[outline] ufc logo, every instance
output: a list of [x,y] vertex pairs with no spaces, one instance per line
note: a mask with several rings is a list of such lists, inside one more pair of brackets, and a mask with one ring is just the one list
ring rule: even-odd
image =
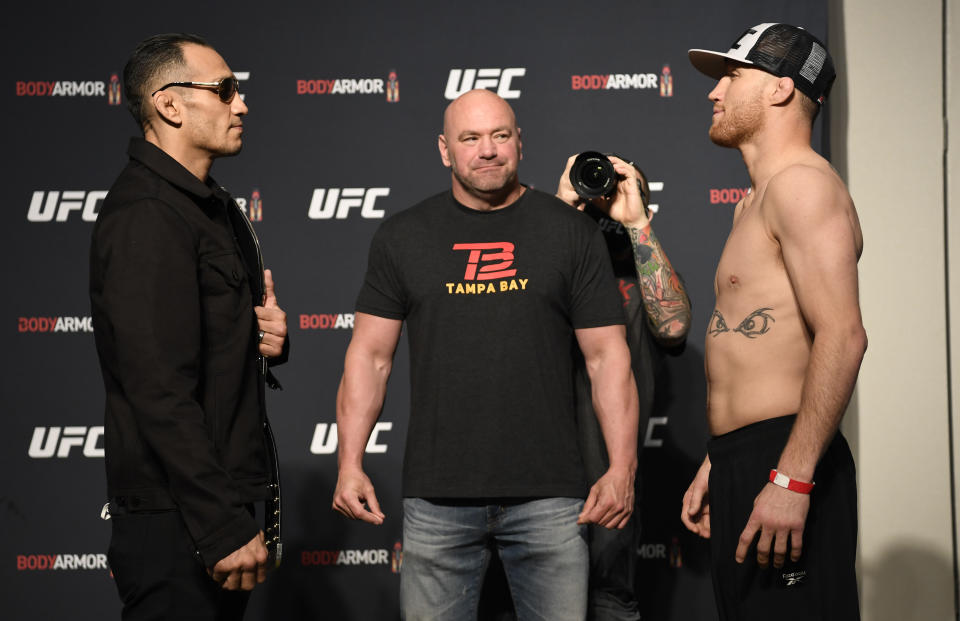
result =
[[380,209],[374,209],[374,205],[377,198],[389,196],[390,188],[383,187],[366,189],[362,188],[334,188],[326,189],[320,188],[314,190],[308,213],[309,219],[347,219],[350,209],[360,207],[360,217],[368,219],[384,218],[384,211]]
[[35,191],[33,193],[27,216],[29,222],[48,222],[53,221],[55,216],[57,222],[65,222],[72,211],[81,211],[81,219],[90,223],[96,220],[99,210],[99,204],[107,195],[107,191],[66,191],[62,192],[56,191]]
[[[311,454],[332,454],[336,452],[338,444],[337,424],[318,423],[316,426],[314,435],[311,442],[310,450]],[[379,433],[392,430],[392,422],[377,422],[370,436],[365,449],[365,453],[378,454],[383,454],[387,452],[388,448],[387,444],[381,444],[378,437]]]
[[668,417],[651,417],[648,422],[644,440],[644,447],[655,448],[659,448],[663,446],[664,439],[654,437],[655,427],[660,426],[666,426],[668,423]]
[[93,458],[104,457],[104,448],[96,446],[104,432],[104,426],[71,426],[63,427],[55,426],[53,427],[35,427],[28,452],[30,458],[49,458],[53,457],[62,458],[68,457],[73,447],[82,447],[83,456]]
[[[509,242],[489,242],[487,243],[462,243],[453,245],[453,250],[468,250],[469,252],[464,280],[488,280],[511,277],[517,274],[517,269],[509,269],[514,260],[514,244]],[[480,266],[481,261],[487,265]]]
[[520,91],[511,89],[511,80],[525,75],[526,68],[507,68],[502,70],[498,68],[483,68],[481,69],[452,69],[449,76],[445,92],[445,98],[451,100],[472,89],[496,89],[497,94],[504,99],[515,99],[520,97]]

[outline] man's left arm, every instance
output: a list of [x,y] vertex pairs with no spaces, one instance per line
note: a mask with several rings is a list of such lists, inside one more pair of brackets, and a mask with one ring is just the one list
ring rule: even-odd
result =
[[640,284],[643,302],[651,329],[658,342],[666,346],[675,346],[683,343],[689,330],[691,317],[690,300],[678,275],[675,271],[648,221],[644,227],[630,226],[626,227],[631,240],[638,280]]
[[603,434],[610,464],[606,473],[593,484],[578,520],[580,524],[593,523],[609,528],[624,528],[632,514],[634,505],[634,481],[637,465],[638,399],[636,385],[630,365],[630,355],[625,338],[625,328],[621,324],[600,327],[576,329],[575,334],[586,363],[586,368],[591,381],[594,409]]
[[[764,209],[771,233],[779,241],[786,270],[798,301],[803,320],[811,333],[812,341],[797,417],[786,445],[777,464],[778,472],[802,482],[812,482],[818,461],[836,432],[855,385],[860,364],[867,346],[858,300],[857,262],[860,250],[852,202],[840,181],[822,171],[806,167],[794,167],[772,179],[767,187]],[[811,496],[767,483],[755,501],[753,511],[740,538],[736,554],[737,561],[741,563],[758,531],[757,558],[760,566],[767,566],[773,547],[773,565],[781,567],[786,557],[788,536],[790,541],[790,559],[796,562],[801,556],[803,531]]]

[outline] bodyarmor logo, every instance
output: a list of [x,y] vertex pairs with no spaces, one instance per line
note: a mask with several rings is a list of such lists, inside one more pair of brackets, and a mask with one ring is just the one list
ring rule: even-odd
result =
[[301,330],[319,330],[342,329],[353,329],[355,316],[353,313],[341,313],[337,314],[301,314],[299,318],[299,325]]
[[673,79],[671,70],[668,64],[665,64],[662,69],[660,77],[660,97],[673,97]]
[[108,104],[118,105],[119,101],[113,101],[108,93],[108,86],[106,81],[76,81],[63,80],[59,81],[16,81],[16,97],[95,97],[100,96],[108,98]]
[[30,458],[68,458],[73,447],[82,447],[82,453],[85,457],[96,458],[104,458],[104,448],[97,445],[104,432],[104,426],[98,426],[89,427],[83,426],[69,426],[63,427],[56,426],[52,427],[35,427],[28,452]]
[[710,204],[736,204],[749,194],[750,188],[710,188]]
[[512,80],[525,75],[526,68],[484,68],[480,69],[451,69],[445,91],[445,98],[449,100],[455,99],[462,94],[474,89],[492,89],[501,97],[505,99],[516,99],[520,97],[520,90],[512,89]]
[[[488,280],[513,277],[517,273],[517,269],[508,269],[513,264],[514,256],[514,244],[509,242],[492,242],[488,243],[459,243],[453,245],[453,250],[470,250],[468,257],[464,280]],[[490,263],[481,267],[479,265],[481,261]],[[500,252],[485,252],[483,251],[499,251]]]
[[667,545],[660,543],[646,543],[638,546],[637,551],[638,556],[643,559],[667,559]]
[[68,332],[72,333],[87,332],[94,332],[92,317],[88,316],[84,317],[64,317],[18,317],[18,332],[27,333]]
[[34,191],[31,200],[28,210],[27,219],[31,222],[66,222],[73,211],[79,212],[83,221],[94,222],[99,212],[100,204],[107,195],[107,191],[48,191]]
[[387,103],[388,102],[394,103],[399,101],[399,83],[396,71],[391,70],[388,75],[387,83],[386,96]]
[[657,89],[659,84],[659,75],[652,73],[635,73],[633,74],[601,74],[575,75],[571,76],[571,84],[572,90],[638,89]]
[[367,549],[365,550],[301,550],[301,566],[361,565],[391,565],[390,549]]
[[249,202],[245,197],[234,197],[234,200],[251,222],[260,222],[263,218],[263,207],[261,194],[259,189],[253,189]]
[[119,76],[115,73],[111,75],[111,77],[108,86],[108,104],[116,106],[121,105],[122,100]]
[[359,207],[361,217],[367,219],[377,219],[385,217],[384,210],[373,207],[377,198],[389,196],[390,189],[386,187],[377,187],[368,189],[360,188],[319,188],[314,190],[308,212],[308,218],[313,219],[346,219],[351,209]]
[[[312,454],[326,455],[335,453],[338,445],[337,424],[318,423],[309,449]],[[379,443],[379,433],[392,430],[392,422],[377,422],[370,436],[365,449],[365,453],[378,454],[385,454],[388,449],[388,445]]]
[[395,542],[393,552],[391,558],[391,569],[392,573],[399,574],[402,568],[403,555],[402,542]]
[[68,570],[83,570],[108,569],[106,554],[37,554],[17,555],[17,571]]
[[[297,95],[312,94],[384,94],[384,80],[380,78],[372,78],[344,79],[319,79],[297,80]],[[396,101],[390,99],[388,94],[388,101]]]

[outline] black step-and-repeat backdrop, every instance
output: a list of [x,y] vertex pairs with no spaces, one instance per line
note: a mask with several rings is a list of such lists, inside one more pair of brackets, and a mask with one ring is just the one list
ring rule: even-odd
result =
[[450,184],[435,147],[448,100],[471,87],[493,89],[514,105],[523,133],[522,181],[553,192],[568,155],[588,149],[624,154],[646,169],[659,210],[653,225],[690,291],[695,319],[684,355],[670,359],[644,439],[644,538],[638,549],[645,619],[716,619],[703,542],[686,533],[679,521],[680,498],[705,451],[703,337],[713,304],[712,277],[735,205],[749,184],[738,153],[713,146],[708,139],[711,82],[688,65],[687,48],[724,49],[748,26],[767,21],[797,22],[826,39],[826,1],[774,0],[707,2],[692,0],[583,2],[399,3],[198,3],[159,5],[123,2],[59,3],[5,8],[0,72],[4,225],[0,231],[7,260],[0,340],[5,359],[2,378],[3,431],[0,435],[0,608],[5,619],[96,619],[117,617],[120,605],[105,560],[110,525],[99,518],[105,495],[102,428],[103,392],[96,359],[87,293],[87,258],[91,229],[104,195],[125,162],[126,139],[138,131],[122,102],[119,76],[128,53],[142,37],[160,32],[189,30],[206,36],[234,69],[249,107],[241,156],[216,162],[212,173],[245,206],[261,240],[294,341],[290,363],[277,371],[285,390],[269,395],[269,409],[279,444],[285,496],[285,561],[251,599],[250,619],[395,619],[402,557],[399,475],[407,423],[407,345],[401,344],[382,416],[367,447],[366,464],[388,519],[381,527],[349,522],[329,509],[336,478],[335,396],[370,238],[383,219]]

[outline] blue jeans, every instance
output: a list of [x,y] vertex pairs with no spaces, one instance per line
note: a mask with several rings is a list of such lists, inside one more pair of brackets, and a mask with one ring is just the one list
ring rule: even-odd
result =
[[403,547],[400,592],[402,618],[409,621],[442,620],[460,621],[476,619],[482,583],[494,545],[500,555],[519,621],[582,621],[586,615],[588,579],[588,552],[585,527],[575,523],[584,501],[576,498],[551,498],[497,505],[482,505],[460,502],[436,503],[420,498],[404,498]]

